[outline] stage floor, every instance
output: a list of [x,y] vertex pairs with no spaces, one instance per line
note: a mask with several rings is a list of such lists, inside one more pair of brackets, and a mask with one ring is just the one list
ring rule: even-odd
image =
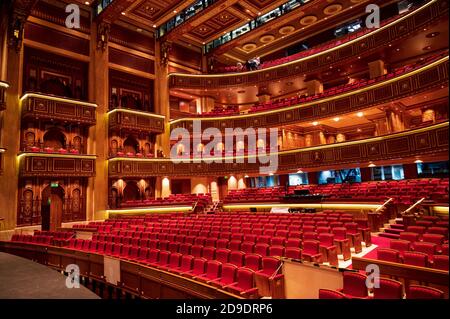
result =
[[66,277],[60,273],[47,267],[24,258],[4,253],[0,253],[0,299],[99,299],[101,298],[80,284],[80,288],[66,288]]

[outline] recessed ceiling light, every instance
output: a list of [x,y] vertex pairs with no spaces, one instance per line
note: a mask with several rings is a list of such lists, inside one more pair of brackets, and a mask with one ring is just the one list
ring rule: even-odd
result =
[[417,160],[415,160],[414,163],[418,164],[419,163],[423,163],[423,161],[419,159]]
[[339,117],[335,117],[333,120],[336,122],[339,122],[340,118]]
[[86,1],[85,4],[86,5],[90,5],[90,2]]
[[376,165],[372,163],[371,163],[367,166],[370,167],[376,167]]
[[125,12],[121,12],[122,16],[123,15],[127,14]]
[[364,115],[364,113],[362,112],[358,112],[356,115],[359,117],[363,117]]
[[154,23],[153,28],[156,28],[158,26],[155,24]]
[[317,126],[319,123],[316,121],[315,120],[312,124],[315,126]]
[[302,174],[303,172],[300,168],[297,172],[298,174]]
[[177,13],[177,10],[174,10],[173,13]]

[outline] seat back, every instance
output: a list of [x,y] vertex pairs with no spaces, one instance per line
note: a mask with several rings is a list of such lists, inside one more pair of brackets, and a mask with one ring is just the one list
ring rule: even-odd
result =
[[343,277],[343,292],[348,295],[355,297],[364,298],[368,296],[368,291],[366,283],[367,276],[359,273],[353,272],[344,272]]
[[410,285],[408,291],[407,295],[407,299],[443,299],[444,297],[444,292],[435,288],[430,287],[426,286],[414,285]]
[[379,281],[379,288],[374,287],[373,291],[374,293],[374,298],[377,299],[402,299],[403,297],[403,284],[400,282],[395,280],[384,278],[380,278]]

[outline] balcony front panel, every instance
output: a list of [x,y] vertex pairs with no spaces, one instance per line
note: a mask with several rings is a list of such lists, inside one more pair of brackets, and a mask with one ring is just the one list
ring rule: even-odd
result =
[[4,111],[2,110],[6,109],[6,90],[8,89],[9,85],[8,83],[1,81],[0,82],[0,111]]
[[109,128],[112,129],[116,129],[118,130],[123,129],[146,132],[151,133],[155,133],[159,134],[164,132],[164,116],[143,112],[125,109],[116,109],[108,112]]
[[42,177],[90,177],[95,176],[95,165],[96,157],[87,155],[69,155],[47,154],[23,153],[19,155],[20,176],[25,177],[39,176]]
[[85,102],[36,93],[27,93],[21,98],[22,108],[22,119],[42,119],[57,120],[75,124],[96,125],[96,104],[89,103]]
[[171,130],[180,127],[192,131],[194,120],[200,120],[203,128],[215,127],[223,131],[225,128],[274,127],[280,127],[291,124],[311,121],[331,117],[361,110],[420,93],[448,84],[448,70],[449,66],[448,55],[431,64],[416,70],[388,80],[340,95],[333,96],[304,104],[261,112],[255,112],[243,115],[223,117],[201,117],[183,118],[170,122]]
[[364,36],[335,47],[331,49],[288,63],[258,71],[233,74],[209,75],[170,74],[169,79],[170,88],[203,89],[233,87],[238,87],[254,85],[262,85],[268,82],[299,76],[321,70],[337,63],[345,63],[351,60],[357,59],[359,55],[368,55],[393,42],[400,40],[421,30],[425,27],[440,19],[448,14],[448,0],[434,0],[429,3],[401,18]]
[[[422,156],[445,156],[448,160],[448,121],[424,128],[383,136],[362,140],[306,148],[281,152],[272,155],[278,158],[278,171],[296,171],[300,168],[305,169],[342,165],[366,163],[380,161],[402,160]],[[230,163],[226,163],[225,158],[215,158],[213,163],[208,163],[203,159],[186,159],[181,163],[176,163],[170,159],[131,159],[115,158],[109,160],[109,178],[138,177],[142,178],[154,176],[202,176],[206,175],[223,176],[230,174],[260,173],[260,168],[268,165],[260,163],[259,159],[252,156],[245,156],[242,164],[234,157]]]

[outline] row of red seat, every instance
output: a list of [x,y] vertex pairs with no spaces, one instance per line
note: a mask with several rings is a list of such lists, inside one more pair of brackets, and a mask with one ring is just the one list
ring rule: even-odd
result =
[[[280,100],[269,101],[264,103],[259,103],[254,105],[250,108],[249,113],[258,112],[288,107],[310,102],[351,91],[356,90],[400,76],[406,73],[414,71],[443,57],[448,55],[448,50],[444,50],[444,51],[434,54],[426,58],[420,59],[416,62],[411,64],[399,67],[384,75],[375,78],[355,80],[353,82],[330,88],[320,93],[308,96],[296,96]],[[211,115],[237,115],[240,113],[238,108],[234,108],[236,109],[222,114],[219,112]]]
[[235,252],[231,252],[226,249],[222,249],[222,254],[219,249],[216,256],[215,249],[209,248],[202,251],[182,253],[177,250],[171,251],[155,248],[151,248],[132,246],[78,239],[72,239],[69,244],[69,248],[108,255],[140,263],[166,271],[173,272],[186,277],[219,287],[220,288],[246,297],[257,296],[257,289],[255,286],[254,274],[256,273],[269,277],[275,274],[278,270],[280,262],[278,258],[264,257],[254,254],[246,254],[239,251]]
[[444,299],[445,295],[443,291],[427,286],[411,285],[406,289],[404,288],[402,283],[395,280],[384,278],[376,278],[378,285],[374,285],[373,289],[368,289],[367,282],[368,278],[366,275],[356,272],[347,272],[349,271],[343,273],[343,288],[338,290],[322,289],[319,290],[319,299],[399,299],[403,299],[406,291],[406,299]]

